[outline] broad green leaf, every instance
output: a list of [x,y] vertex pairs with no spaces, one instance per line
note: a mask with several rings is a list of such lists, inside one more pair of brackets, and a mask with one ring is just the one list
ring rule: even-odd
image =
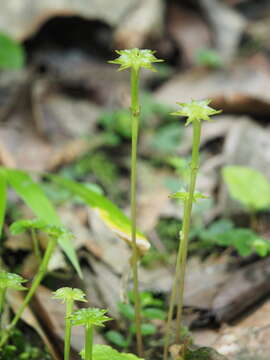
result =
[[[144,360],[141,358],[139,358],[133,354],[125,353],[118,352],[118,351],[107,345],[94,345],[93,348],[93,360]],[[83,360],[85,358],[84,355],[84,349],[80,354]]]
[[6,187],[7,187],[5,174],[4,172],[0,170],[0,235],[1,237],[4,220],[6,208],[6,199],[7,195],[6,194],[7,192]]
[[135,312],[134,308],[131,304],[123,303],[118,303],[118,309],[121,314],[125,317],[130,320],[134,320],[135,318]]
[[[119,237],[123,239],[131,245],[131,222],[129,218],[114,204],[112,202],[102,195],[98,194],[85,186],[77,182],[61,177],[53,175],[46,175],[56,183],[63,187],[63,186],[70,190],[73,193],[78,196],[90,206],[96,210],[107,226],[113,230]],[[136,239],[138,248],[142,254],[146,252],[149,248],[150,244],[142,233],[137,231],[137,235]]]
[[1,32],[0,33],[0,69],[19,69],[23,67],[25,59],[25,56],[23,47],[18,43],[7,35]]
[[166,312],[164,310],[152,307],[153,308],[147,308],[142,311],[143,316],[149,319],[157,319],[164,320],[166,317]]
[[[31,209],[36,216],[40,219],[51,225],[61,225],[61,222],[53,206],[44,193],[41,187],[35,182],[32,179],[26,172],[18,170],[10,169],[2,169],[6,174],[7,181],[12,187],[16,192]],[[59,241],[60,246],[67,256],[80,276],[82,276],[80,268],[76,254],[72,244],[68,237],[61,237]]]
[[226,166],[222,171],[224,179],[228,187],[231,196],[235,199],[239,201],[243,205],[250,211],[257,211],[265,209],[270,207],[270,184],[263,174],[253,169],[241,166]]
[[[153,335],[157,332],[157,328],[154,324],[148,323],[142,323],[141,328],[142,335],[145,336]],[[136,334],[136,328],[135,324],[132,324],[130,327],[130,331],[134,334]]]
[[117,331],[112,330],[107,332],[106,332],[105,336],[108,341],[113,344],[123,348],[128,346],[128,342],[126,338],[120,333]]

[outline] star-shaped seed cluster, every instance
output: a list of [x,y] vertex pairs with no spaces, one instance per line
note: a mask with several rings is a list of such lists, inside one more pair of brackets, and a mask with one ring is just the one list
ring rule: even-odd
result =
[[135,49],[120,50],[116,50],[116,53],[120,56],[116,59],[108,62],[120,65],[119,71],[124,70],[130,68],[134,68],[137,72],[140,68],[144,68],[148,69],[152,71],[156,71],[157,70],[153,67],[152,63],[162,62],[163,60],[156,58],[155,53],[155,52],[147,49],[143,49],[133,48]]
[[220,110],[216,110],[207,105],[212,101],[207,99],[205,100],[198,100],[200,101],[193,100],[189,102],[185,103],[177,103],[180,107],[180,109],[175,112],[171,114],[177,116],[182,116],[187,117],[187,120],[185,124],[186,126],[192,122],[195,121],[200,121],[202,120],[211,121],[211,120],[210,116],[218,114],[222,111]]

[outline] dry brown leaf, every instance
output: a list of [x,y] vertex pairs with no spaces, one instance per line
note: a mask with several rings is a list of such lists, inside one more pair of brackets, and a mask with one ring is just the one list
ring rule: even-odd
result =
[[211,71],[200,69],[191,70],[176,76],[160,87],[156,93],[156,100],[175,106],[176,102],[186,102],[192,99],[199,99],[208,98],[213,99],[212,105],[217,108],[232,112],[249,112],[255,114],[270,114],[270,93],[269,89],[270,77],[270,66],[268,60],[259,54],[244,61],[238,62],[234,64],[226,69]]
[[142,47],[145,42],[149,37],[154,38],[160,37],[163,31],[163,22],[164,8],[162,0],[145,0],[137,3],[134,9],[129,15],[124,18],[123,22],[120,22],[115,32],[114,37],[116,47],[121,49],[138,47],[138,48]]
[[[21,317],[21,318],[25,323],[33,328],[39,335],[48,348],[54,360],[62,360],[61,354],[59,352],[51,338],[49,338],[29,306],[28,306],[23,313]],[[7,295],[7,300],[13,311],[15,313],[17,312],[23,301],[23,296],[21,292],[17,291],[10,291]]]
[[3,2],[0,17],[0,28],[7,33],[11,35],[18,40],[24,40],[35,33],[41,26],[43,24],[51,18],[58,16],[80,16],[87,19],[101,20],[112,26],[118,24],[124,15],[136,4],[136,0],[115,0],[113,6],[111,6],[111,0],[96,0],[91,2],[91,6],[83,0],[78,0],[75,2],[72,0],[44,0],[41,2],[34,0],[27,0],[22,2],[15,0],[10,0],[4,3]]

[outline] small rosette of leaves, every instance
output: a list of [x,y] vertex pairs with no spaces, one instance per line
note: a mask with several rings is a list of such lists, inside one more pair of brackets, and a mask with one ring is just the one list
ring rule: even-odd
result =
[[22,277],[16,274],[7,272],[3,270],[0,270],[0,288],[4,290],[6,289],[19,290],[26,290],[28,289],[21,284],[27,281]]
[[197,100],[199,101],[193,100],[192,101],[185,103],[179,103],[181,102],[176,103],[180,106],[180,109],[175,112],[171,113],[172,114],[170,115],[187,117],[187,119],[185,125],[186,126],[194,121],[200,121],[202,120],[211,121],[211,120],[210,116],[218,114],[222,111],[220,110],[216,110],[207,105],[211,104],[209,103],[212,101],[208,99],[204,100]]
[[45,230],[47,226],[47,225],[43,220],[39,219],[32,219],[34,220],[28,219],[23,219],[15,222],[10,226],[10,230],[13,235],[15,235],[20,234],[32,229],[37,230]]
[[155,52],[147,49],[143,49],[133,48],[135,49],[120,50],[116,50],[116,53],[120,56],[116,59],[108,62],[120,65],[119,71],[124,70],[129,68],[133,68],[135,70],[139,72],[140,68],[145,68],[152,71],[156,71],[157,70],[153,67],[152,63],[162,62],[164,61],[155,57]]
[[85,294],[82,290],[77,288],[63,287],[64,288],[60,288],[53,293],[53,298],[60,300],[64,303],[66,302],[73,301],[79,301],[84,302],[88,301],[85,298]]
[[[189,199],[189,193],[183,190],[181,190],[174,193],[169,196],[171,198],[178,199],[184,202]],[[193,195],[193,201],[195,204],[198,200],[203,199],[207,199],[210,197],[206,195],[205,195],[198,191],[194,191],[196,192]]]
[[81,309],[74,312],[71,316],[72,325],[74,326],[78,326],[80,325],[88,327],[93,326],[98,326],[103,327],[105,322],[109,321],[112,319],[107,316],[106,317],[107,310],[105,309],[93,308],[89,308],[85,309]]

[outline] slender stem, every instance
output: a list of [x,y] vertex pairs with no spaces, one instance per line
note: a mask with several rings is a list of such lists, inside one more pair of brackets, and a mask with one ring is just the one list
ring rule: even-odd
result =
[[39,245],[39,243],[35,229],[31,228],[31,234],[33,245],[33,247],[34,253],[37,259],[39,264],[41,263],[41,258],[42,260],[40,248]]
[[70,317],[73,311],[74,300],[72,299],[71,299],[67,301],[66,306],[65,326],[65,335],[64,354],[64,360],[69,360],[70,358],[70,351],[71,333],[71,321]]
[[183,228],[181,235],[181,244],[179,250],[181,258],[178,267],[175,271],[178,273],[177,277],[179,277],[179,298],[177,307],[176,330],[176,342],[179,342],[180,338],[180,334],[182,318],[183,304],[183,298],[185,278],[186,265],[188,244],[190,227],[191,219],[192,208],[197,176],[199,165],[199,154],[201,131],[201,121],[193,121],[193,145],[192,152],[191,169],[188,200],[185,203],[184,211]]
[[9,326],[6,333],[3,336],[0,342],[0,349],[6,343],[9,338],[11,330],[13,330],[31,299],[39,286],[47,271],[48,264],[56,245],[56,241],[53,237],[49,241],[47,248],[37,274],[33,281],[32,285],[27,294],[23,302],[12,321]]
[[85,327],[85,360],[92,360],[93,356],[93,326],[91,325]]
[[131,166],[131,220],[132,224],[131,227],[132,249],[132,261],[133,283],[133,288],[135,304],[135,323],[136,329],[137,351],[138,354],[141,358],[143,355],[143,347],[141,329],[141,305],[139,289],[138,270],[138,260],[139,256],[136,241],[136,230],[137,192],[136,184],[137,176],[137,149],[138,135],[139,123],[140,111],[138,95],[139,79],[139,73],[132,67],[131,74],[131,108],[132,130],[132,143]]
[[182,320],[183,298],[186,264],[188,244],[191,216],[192,207],[199,164],[199,153],[201,130],[201,121],[193,121],[193,142],[192,151],[191,168],[189,188],[188,190],[189,194],[188,198],[184,204],[184,213],[182,229],[180,233],[180,243],[177,256],[175,276],[174,278],[172,294],[171,295],[166,330],[164,350],[164,360],[168,359],[168,349],[170,332],[173,313],[173,309],[177,293],[179,294],[177,307],[176,328],[175,335],[176,333],[176,342],[179,342],[180,338],[181,324]]
[[4,309],[5,299],[6,292],[6,288],[0,288],[0,315],[1,315]]

